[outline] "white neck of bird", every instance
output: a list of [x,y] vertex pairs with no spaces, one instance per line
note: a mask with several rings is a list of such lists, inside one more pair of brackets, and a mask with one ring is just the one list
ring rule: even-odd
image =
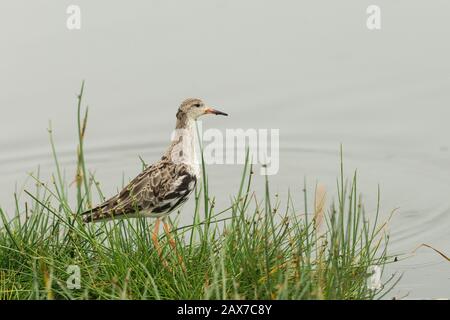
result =
[[191,119],[186,119],[182,127],[176,128],[173,134],[172,143],[169,149],[170,154],[170,158],[173,162],[178,163],[184,163],[194,167],[198,165],[196,154],[196,127],[195,120]]

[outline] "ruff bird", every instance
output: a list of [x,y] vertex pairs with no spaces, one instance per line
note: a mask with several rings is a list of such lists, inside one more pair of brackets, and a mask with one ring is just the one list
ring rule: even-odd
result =
[[170,234],[170,228],[165,219],[169,214],[185,203],[200,178],[200,168],[196,158],[195,138],[196,130],[195,121],[202,115],[210,114],[227,116],[227,114],[205,105],[201,99],[191,98],[182,102],[176,114],[176,125],[172,140],[167,150],[159,161],[149,166],[116,195],[105,201],[101,204],[83,213],[82,218],[85,223],[121,218],[148,217],[157,218],[151,239],[161,258],[162,249],[159,245],[158,238],[159,226],[162,218],[165,232],[169,240],[170,245],[175,249],[175,243]]

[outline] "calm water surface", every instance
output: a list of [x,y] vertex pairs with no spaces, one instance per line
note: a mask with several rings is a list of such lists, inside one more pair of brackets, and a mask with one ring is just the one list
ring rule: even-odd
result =
[[[9,1],[0,3],[0,109],[0,205],[11,211],[13,190],[33,187],[26,175],[40,166],[42,178],[47,181],[53,168],[46,128],[52,119],[57,148],[67,176],[73,176],[76,143],[75,114],[76,95],[82,79],[86,80],[85,102],[90,106],[89,128],[87,133],[86,154],[89,167],[101,182],[105,194],[112,195],[122,183],[140,171],[139,154],[149,163],[157,160],[166,147],[174,124],[177,106],[186,97],[199,97],[231,115],[227,118],[214,117],[203,122],[204,128],[280,128],[280,172],[271,178],[272,190],[286,196],[289,187],[301,208],[304,176],[312,188],[316,181],[326,184],[329,198],[335,197],[335,183],[339,170],[339,144],[344,144],[346,169],[349,176],[356,168],[368,212],[374,212],[378,184],[381,189],[382,215],[386,218],[392,209],[399,208],[389,227],[392,253],[411,253],[420,243],[427,243],[450,254],[450,54],[450,3],[446,1],[377,1],[382,10],[382,29],[374,32],[365,27],[367,1],[239,1],[135,1],[129,4],[106,1]],[[391,296],[417,298],[450,297],[450,265],[430,250],[422,248],[408,259],[389,266],[386,277],[395,272],[405,274]],[[223,208],[237,189],[241,165],[215,165],[209,167],[211,188]],[[82,29],[70,32],[65,26],[66,9],[69,4],[81,5]],[[182,221],[190,221],[188,204]],[[254,188],[262,190],[260,178]]]

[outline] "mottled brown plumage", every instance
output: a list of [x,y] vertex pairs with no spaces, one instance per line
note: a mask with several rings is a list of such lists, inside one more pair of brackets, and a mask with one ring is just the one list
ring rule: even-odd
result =
[[178,109],[176,128],[172,142],[160,161],[148,167],[128,184],[121,192],[94,208],[82,214],[84,222],[92,222],[116,218],[142,217],[164,217],[184,203],[194,189],[199,178],[199,169],[195,159],[194,123],[199,116],[209,113],[227,115],[219,111],[206,107],[200,99],[186,99]]
[[198,178],[186,164],[176,164],[167,158],[163,157],[160,161],[149,167],[140,174],[134,179],[118,194],[92,210],[85,212],[84,217],[85,222],[95,221],[115,218],[134,217],[138,216],[157,217],[165,216],[185,202],[190,194],[194,189]]

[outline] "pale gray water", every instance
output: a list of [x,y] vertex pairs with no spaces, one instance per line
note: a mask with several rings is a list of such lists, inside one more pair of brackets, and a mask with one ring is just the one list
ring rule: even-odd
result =
[[[0,120],[0,202],[3,208],[11,209],[15,182],[20,190],[28,173],[40,165],[44,180],[53,169],[46,129],[50,118],[53,122],[57,147],[68,175],[73,175],[76,143],[75,126],[75,99],[82,79],[87,79],[85,101],[91,106],[85,153],[91,170],[95,170],[106,194],[111,196],[122,183],[122,172],[128,181],[140,170],[138,153],[149,162],[157,160],[168,142],[178,104],[186,97],[197,96],[229,113],[231,117],[206,119],[204,127],[233,128],[280,128],[280,173],[271,179],[274,191],[286,196],[288,186],[297,193],[300,207],[303,176],[307,177],[312,187],[316,180],[325,183],[332,197],[339,168],[338,152],[340,143],[344,144],[346,167],[349,175],[357,167],[368,211],[374,211],[377,185],[381,186],[383,216],[398,207],[398,211],[390,226],[392,252],[409,253],[421,243],[428,243],[450,255],[450,41],[450,1],[376,1],[382,11],[382,30],[370,32],[366,27],[366,7],[375,1],[212,1],[139,1],[116,3],[109,1],[5,1],[0,2],[0,106],[2,113]],[[431,250],[422,248],[411,258],[390,266],[388,273],[404,271],[404,277],[391,296],[408,295],[412,298],[450,297],[450,265]],[[209,167],[211,188],[223,207],[237,188],[240,166],[216,165]],[[78,32],[66,29],[66,9],[69,4],[81,5],[82,27]]]

